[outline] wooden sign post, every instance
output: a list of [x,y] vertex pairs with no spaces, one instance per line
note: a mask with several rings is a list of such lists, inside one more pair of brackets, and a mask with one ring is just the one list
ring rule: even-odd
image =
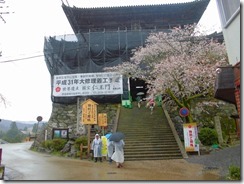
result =
[[[88,136],[87,153],[87,157],[89,157],[90,153],[90,137],[91,125],[97,124],[97,103],[90,99],[89,99],[80,105],[82,105],[82,107],[81,124],[89,126],[88,127],[88,133],[87,138]],[[84,149],[84,146],[83,147]]]
[[104,127],[108,126],[107,125],[107,114],[105,113],[99,113],[98,116],[98,126],[101,126],[102,128],[103,136],[104,134]]

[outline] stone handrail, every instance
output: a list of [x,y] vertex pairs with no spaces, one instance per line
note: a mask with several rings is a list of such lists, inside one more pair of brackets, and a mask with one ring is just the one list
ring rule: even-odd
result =
[[175,127],[168,113],[168,112],[163,104],[162,103],[162,108],[164,112],[166,117],[171,129],[177,143],[179,147],[182,154],[183,158],[188,158],[188,156],[180,139],[177,132],[176,133]]
[[118,124],[120,113],[121,106],[119,103],[116,115],[116,119],[113,127],[113,132],[116,132],[117,130]]

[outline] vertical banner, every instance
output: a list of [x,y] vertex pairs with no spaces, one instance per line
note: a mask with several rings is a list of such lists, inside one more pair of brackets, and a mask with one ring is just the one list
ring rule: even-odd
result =
[[88,124],[86,125],[93,124],[97,124],[97,103],[90,99],[86,100],[82,105],[82,111],[81,124]]
[[107,126],[107,113],[99,113],[98,116],[98,126],[105,127]]
[[195,123],[186,123],[188,124],[183,124],[184,135],[184,139],[185,147],[186,152],[192,152],[196,151],[199,152],[199,142],[198,137],[197,124]]

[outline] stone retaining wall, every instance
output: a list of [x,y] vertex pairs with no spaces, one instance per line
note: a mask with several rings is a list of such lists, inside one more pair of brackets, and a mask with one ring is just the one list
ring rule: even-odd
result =
[[[69,139],[73,140],[83,135],[87,135],[87,126],[77,122],[77,104],[63,104],[53,103],[52,111],[51,116],[46,126],[44,127],[40,127],[37,136],[36,140],[34,142],[32,147],[40,147],[40,145],[45,139],[45,131],[47,134],[46,136],[47,140],[53,139],[52,138],[52,132],[53,128],[68,128],[69,130]],[[99,104],[97,107],[97,113],[107,113],[107,118],[108,126],[104,128],[106,129],[104,131],[105,133],[109,131],[113,130],[114,125],[116,122],[116,117],[118,106],[118,104]],[[102,129],[102,128],[96,125],[94,125],[93,130],[94,128],[97,133],[101,133]],[[80,118],[79,120],[78,122],[80,122]]]

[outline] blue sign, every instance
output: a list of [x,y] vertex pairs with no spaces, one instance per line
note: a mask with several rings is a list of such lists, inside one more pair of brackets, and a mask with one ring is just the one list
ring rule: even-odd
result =
[[189,111],[186,107],[182,107],[179,112],[179,113],[181,117],[185,117],[189,115]]

